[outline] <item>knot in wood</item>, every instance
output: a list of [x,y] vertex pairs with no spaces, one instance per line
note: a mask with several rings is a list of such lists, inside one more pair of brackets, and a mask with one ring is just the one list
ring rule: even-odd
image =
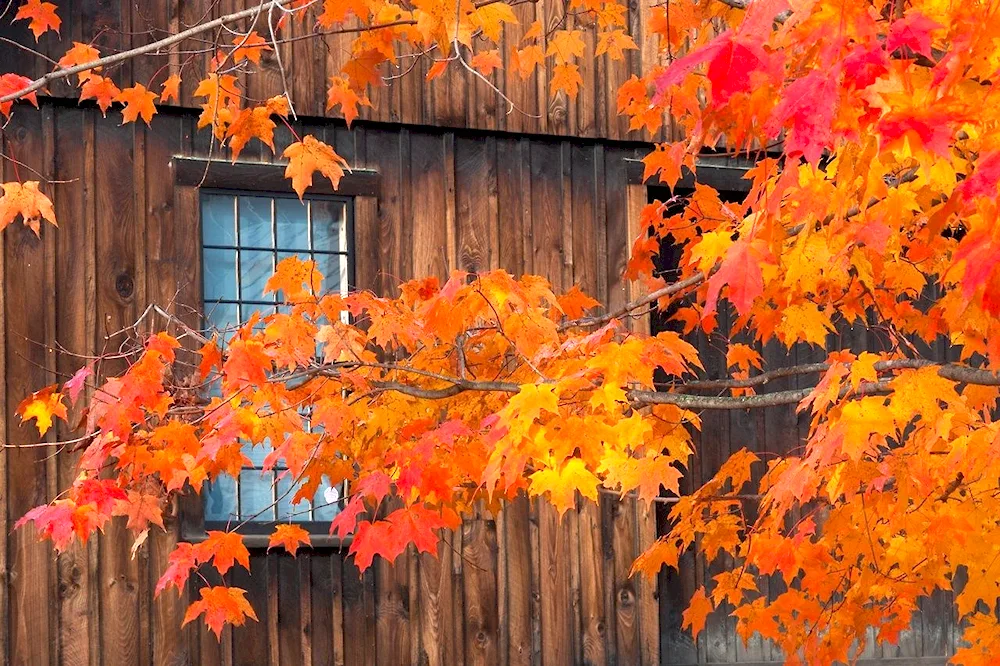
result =
[[115,289],[119,296],[126,299],[131,297],[134,291],[134,282],[132,277],[128,272],[118,274],[115,280]]

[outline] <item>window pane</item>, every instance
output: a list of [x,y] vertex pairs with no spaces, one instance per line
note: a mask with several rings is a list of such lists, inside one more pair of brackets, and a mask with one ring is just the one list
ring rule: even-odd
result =
[[345,255],[333,254],[316,254],[315,259],[317,264],[317,268],[323,276],[322,289],[323,293],[340,293],[342,289],[342,285],[346,284],[346,273],[347,261]]
[[240,475],[241,518],[249,518],[256,516],[255,520],[274,520],[272,493],[273,473],[262,473],[258,470],[243,470]]
[[235,197],[229,195],[207,194],[202,196],[201,216],[203,232],[203,242],[207,245],[225,245],[236,246],[235,203]]
[[250,442],[245,442],[242,448],[242,452],[250,459],[252,464],[259,467],[263,465],[264,460],[272,448],[271,444],[269,439],[264,439],[261,443],[254,445]]
[[219,333],[224,342],[228,342],[229,337],[234,334],[240,319],[237,305],[232,303],[224,303],[210,304],[206,303],[206,328],[210,331]]
[[277,245],[282,248],[308,250],[309,248],[307,205],[297,199],[283,198],[275,199],[276,213]]
[[344,232],[346,225],[346,207],[344,202],[315,200],[310,203],[312,210],[313,242],[313,249],[323,251],[346,251],[346,239]]
[[274,258],[272,252],[244,250],[240,252],[240,295],[243,300],[273,300],[274,294],[268,294],[265,298],[264,289],[267,281],[274,272]]
[[233,300],[237,299],[236,278],[236,252],[232,250],[209,249],[205,248],[204,253],[204,299],[206,306],[219,300]]
[[314,520],[321,521],[332,521],[340,511],[341,488],[338,486],[331,487],[328,483],[324,483],[318,489],[314,501]]
[[235,479],[227,474],[218,476],[215,481],[209,484],[205,502],[205,520],[213,522],[229,522],[238,518],[237,513],[237,491]]
[[310,519],[310,503],[307,501],[303,501],[296,504],[291,503],[297,490],[291,490],[293,477],[290,473],[286,472],[277,482],[278,509],[277,520],[284,520],[292,519],[301,521]]
[[272,199],[268,197],[255,197],[239,196],[239,244],[244,247],[273,247],[271,211],[271,205]]

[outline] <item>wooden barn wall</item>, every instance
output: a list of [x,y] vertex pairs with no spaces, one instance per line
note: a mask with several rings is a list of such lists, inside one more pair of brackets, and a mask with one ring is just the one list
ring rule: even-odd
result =
[[[176,521],[168,520],[168,533],[154,533],[133,559],[122,521],[115,519],[102,536],[58,555],[30,529],[11,529],[27,510],[52,498],[73,479],[74,453],[36,445],[34,428],[20,425],[14,409],[27,392],[66,378],[80,363],[52,351],[56,345],[85,355],[108,351],[107,335],[133,322],[149,303],[164,304],[180,317],[196,322],[200,260],[195,188],[175,187],[168,164],[173,155],[208,156],[209,146],[193,133],[194,115],[164,112],[151,129],[75,106],[43,103],[41,110],[19,109],[3,132],[4,179],[47,179],[61,227],[43,227],[40,240],[18,222],[2,232],[0,362],[6,373],[0,388],[0,428],[9,446],[0,451],[0,621],[0,655],[16,665],[341,664],[349,666],[515,664],[527,666],[656,664],[660,658],[655,586],[628,576],[630,563],[655,534],[654,514],[632,503],[583,504],[560,520],[552,506],[518,499],[497,516],[474,514],[441,545],[438,557],[403,555],[393,567],[381,562],[363,574],[338,550],[316,550],[293,557],[255,552],[249,571],[232,571],[229,582],[247,588],[261,622],[225,631],[220,642],[198,622],[179,629],[192,589],[182,599],[172,590],[154,598],[153,587],[176,538]],[[334,124],[299,129],[320,134],[354,165],[378,169],[382,180],[376,223],[356,230],[357,284],[390,293],[404,277],[494,268],[545,273],[559,289],[575,283],[615,305],[627,297],[619,281],[627,246],[626,158],[636,156],[638,148],[556,139],[544,140],[432,130],[385,129],[358,124],[352,131]],[[72,433],[60,426],[48,438],[68,438]],[[270,160],[266,150],[246,158]]]
[[[385,69],[388,85],[375,90],[370,97],[374,108],[361,110],[361,119],[419,125],[475,128],[586,137],[649,140],[648,133],[629,131],[627,119],[617,116],[617,89],[633,75],[641,75],[658,63],[655,39],[647,28],[651,3],[646,0],[628,1],[629,29],[640,49],[628,52],[625,61],[612,61],[606,56],[594,57],[595,29],[571,15],[567,25],[584,30],[588,51],[578,64],[584,81],[576,100],[550,93],[545,71],[524,80],[509,64],[509,52],[536,19],[549,28],[564,17],[564,0],[541,0],[513,6],[520,24],[509,26],[500,49],[505,67],[486,78],[514,105],[513,111],[498,93],[454,62],[440,78],[426,83],[430,57],[415,62],[403,52],[397,66]],[[136,47],[176,33],[199,22],[260,4],[255,0],[62,0],[57,3],[63,22],[59,36],[50,31],[36,44],[24,20],[12,25],[4,20],[3,35],[56,61],[71,47],[73,41],[92,42],[105,53]],[[353,34],[327,34],[318,39],[302,39],[314,26],[296,21],[284,30],[280,52],[297,112],[304,116],[326,116],[326,89],[330,77],[341,72]],[[183,80],[181,105],[191,107],[205,99],[193,99],[192,92],[207,70],[216,33],[207,33],[181,43],[174,52],[109,67],[107,73],[118,81],[139,82],[157,91],[170,73],[180,73]],[[277,54],[265,53],[255,75],[239,76],[250,99],[261,100],[283,92]],[[9,43],[0,44],[6,70],[40,77],[51,68],[51,63]],[[80,93],[63,81],[51,85],[52,95],[78,97]],[[268,34],[264,17],[257,26],[260,35]],[[222,44],[233,41],[229,32],[222,32]]]

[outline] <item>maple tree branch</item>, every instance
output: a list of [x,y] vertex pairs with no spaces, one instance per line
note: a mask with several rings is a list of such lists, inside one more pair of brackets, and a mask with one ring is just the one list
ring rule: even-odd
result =
[[280,7],[294,0],[267,0],[263,4],[222,16],[207,22],[195,25],[188,29],[157,41],[78,65],[50,72],[34,80],[27,86],[15,92],[0,97],[0,103],[16,100],[33,92],[37,92],[52,82],[89,70],[119,63],[141,55],[157,51],[200,34],[258,14],[264,8]]
[[688,288],[699,284],[707,277],[703,272],[699,271],[689,277],[648,293],[628,303],[617,310],[599,316],[587,317],[565,322],[559,326],[559,330],[564,330],[575,327],[599,326],[626,315],[635,310],[665,297],[671,296]]

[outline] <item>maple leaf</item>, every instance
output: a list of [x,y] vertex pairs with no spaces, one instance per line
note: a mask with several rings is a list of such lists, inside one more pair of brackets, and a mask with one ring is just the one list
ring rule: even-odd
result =
[[89,99],[94,99],[102,111],[102,115],[106,115],[106,111],[121,92],[111,79],[97,74],[91,74],[83,84],[81,89],[80,102]]
[[[327,110],[332,110],[339,105],[348,127],[357,118],[359,105],[371,107],[371,103],[367,96],[351,87],[350,83],[346,78],[339,76],[333,76],[327,95]],[[428,81],[432,78],[428,72]]]
[[116,507],[115,515],[122,515],[127,517],[127,528],[138,532],[146,529],[150,523],[164,529],[163,518],[163,512],[161,506],[161,498],[156,495],[146,494],[129,490],[126,498],[119,501]]
[[206,540],[195,546],[195,555],[198,562],[202,563],[211,561],[220,574],[225,574],[236,562],[249,571],[249,552],[244,545],[242,534],[216,530],[207,532]]
[[346,63],[342,69],[343,74],[347,77],[351,87],[356,90],[365,90],[368,86],[377,87],[385,85],[380,70],[381,65],[385,62],[386,56],[378,50],[370,49],[354,56]]
[[740,239],[731,245],[720,267],[709,279],[704,315],[714,313],[722,286],[727,285],[729,299],[741,315],[749,312],[752,302],[763,292],[763,276],[761,268],[763,257],[761,250],[746,240]]
[[322,276],[317,269],[314,260],[302,260],[295,256],[282,259],[277,265],[274,273],[265,283],[264,294],[280,292],[284,292],[284,297],[287,302],[294,302],[313,299],[318,295],[321,289]]
[[520,49],[512,47],[510,55],[510,68],[517,71],[522,79],[526,79],[532,75],[538,67],[544,64],[545,60],[545,54],[541,46],[537,45],[530,45]]
[[682,168],[686,167],[693,175],[695,168],[695,159],[688,149],[684,142],[677,142],[670,144],[657,144],[655,150],[642,159],[645,166],[643,180],[648,181],[654,176],[658,176],[659,180],[667,185],[673,190],[682,175]]
[[549,500],[562,516],[567,510],[576,506],[576,492],[580,492],[585,497],[596,502],[598,498],[598,488],[601,480],[587,468],[583,460],[576,458],[572,458],[558,470],[548,468],[537,471],[530,476],[529,492],[533,496],[548,494]]
[[425,78],[428,81],[432,81],[442,75],[446,70],[450,60],[446,59],[438,60],[429,68]]
[[[96,61],[100,58],[100,53],[98,49],[89,44],[74,41],[73,46],[58,61],[59,66],[67,69],[80,65]],[[101,71],[102,67],[98,66],[91,69],[86,69],[78,73],[79,82],[82,83],[95,73]]]
[[759,371],[762,367],[762,359],[759,352],[745,344],[739,343],[731,345],[727,351],[726,358],[726,363],[727,367],[736,367],[742,370],[748,371],[751,367],[756,367]]
[[595,57],[607,53],[612,60],[623,60],[625,50],[636,50],[638,47],[632,37],[623,30],[619,29],[601,33],[595,51]]
[[158,596],[164,590],[171,586],[177,587],[178,591],[182,591],[191,573],[196,567],[198,563],[194,544],[180,541],[168,557],[168,565],[161,576],[156,585],[154,595]]
[[0,197],[0,230],[4,229],[20,216],[25,225],[32,229],[36,236],[40,236],[40,224],[42,220],[50,222],[54,226],[58,226],[55,216],[52,201],[43,193],[39,189],[39,183],[35,181],[27,181],[23,183],[12,182],[0,184],[4,194]]
[[494,43],[499,43],[503,30],[503,24],[518,25],[518,20],[511,6],[502,2],[495,2],[478,7],[471,15],[472,24],[481,29],[484,36]]
[[454,523],[450,522],[439,512],[428,509],[420,504],[394,510],[386,519],[371,523],[363,521],[359,524],[349,550],[355,557],[355,563],[362,572],[371,566],[375,556],[380,556],[391,563],[412,543],[418,551],[436,553],[439,538],[438,531],[446,527],[455,527]]
[[282,546],[290,555],[295,556],[298,548],[302,545],[310,546],[311,544],[309,533],[300,526],[292,524],[279,524],[271,535],[269,541],[268,550],[275,547]]
[[704,587],[699,587],[691,599],[687,608],[682,615],[682,628],[690,628],[692,635],[694,641],[704,628],[708,615],[713,611],[713,604],[706,596]]
[[83,366],[68,380],[64,383],[63,387],[67,392],[72,403],[76,403],[80,393],[84,389],[87,378],[91,376],[93,372],[90,366]]
[[272,111],[266,106],[259,106],[240,109],[229,125],[226,133],[233,156],[233,161],[235,162],[243,148],[253,137],[258,139],[274,151],[273,135],[276,125],[270,118]]
[[583,81],[576,64],[561,64],[555,66],[553,70],[553,75],[550,81],[550,88],[554,96],[559,92],[565,92],[571,99],[575,99],[579,88]]
[[582,36],[582,32],[578,30],[559,30],[554,32],[549,40],[546,56],[554,56],[557,65],[566,65],[572,60],[583,56],[586,46]]
[[253,609],[245,597],[246,591],[239,588],[223,586],[214,587],[205,587],[200,590],[201,599],[191,604],[188,608],[183,619],[182,626],[187,624],[203,614],[205,615],[205,622],[220,640],[223,627],[227,624],[238,626],[244,625],[247,618],[259,621]]
[[293,143],[287,147],[283,153],[283,157],[288,158],[289,162],[285,171],[285,177],[292,180],[292,186],[301,199],[308,187],[312,185],[313,173],[318,171],[329,179],[335,190],[339,185],[340,180],[344,174],[344,169],[348,167],[347,161],[337,154],[332,147],[310,135],[306,135],[301,141]]
[[32,32],[37,42],[40,36],[51,29],[58,33],[62,21],[56,13],[57,6],[53,3],[40,0],[28,0],[20,6],[14,20],[29,20],[29,28]]
[[178,103],[180,100],[180,90],[181,78],[179,74],[172,74],[164,81],[159,99],[160,103],[167,103],[171,100]]
[[503,68],[503,62],[497,50],[490,50],[477,53],[472,57],[469,64],[475,69],[485,76],[492,74],[494,70]]
[[564,314],[572,320],[581,318],[587,310],[600,306],[600,303],[583,292],[578,285],[574,285],[569,291],[557,298],[560,307]]
[[213,335],[212,339],[208,341],[200,348],[198,352],[201,357],[199,365],[199,375],[201,380],[205,380],[214,369],[221,367],[223,358],[217,342],[217,336]]
[[149,125],[156,110],[154,104],[156,94],[148,90],[140,83],[121,91],[113,100],[125,104],[122,111],[123,119],[123,124],[136,121],[139,116]]
[[929,58],[934,58],[931,43],[931,33],[936,30],[943,29],[943,26],[919,12],[909,12],[902,18],[892,22],[889,32],[886,38],[886,51],[890,53],[900,48],[906,48],[913,52],[921,54]]
[[[32,81],[26,77],[12,73],[7,73],[0,76],[0,97],[4,97],[18,93],[31,85]],[[0,111],[5,117],[9,117],[13,104],[13,100],[0,103]],[[18,99],[25,99],[37,107],[37,96],[35,92],[31,92],[24,95]]]
[[238,35],[233,38],[233,43],[236,47],[231,54],[234,62],[238,63],[244,60],[248,60],[256,64],[260,64],[260,59],[264,51],[271,51],[272,49],[268,44],[267,40],[258,34],[256,30],[252,30],[247,35]]

